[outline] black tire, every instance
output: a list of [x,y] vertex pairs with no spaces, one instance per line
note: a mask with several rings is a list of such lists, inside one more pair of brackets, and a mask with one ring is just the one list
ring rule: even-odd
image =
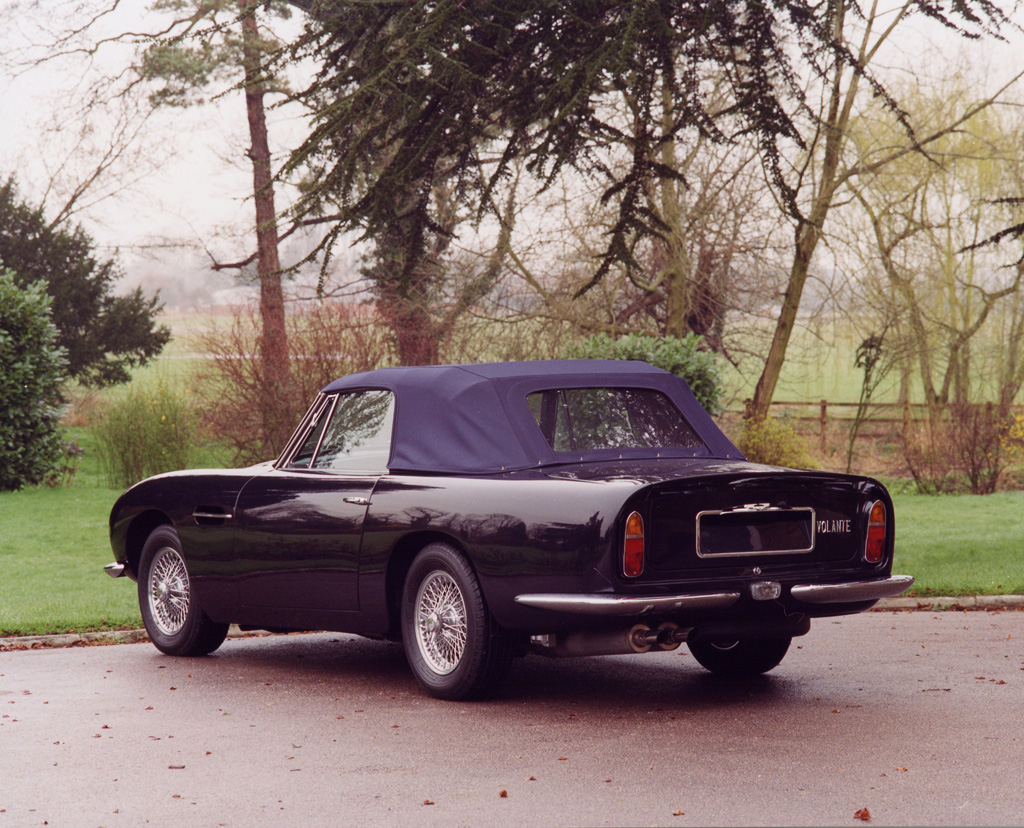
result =
[[726,641],[700,640],[688,642],[688,646],[695,659],[708,670],[717,675],[736,678],[755,676],[770,671],[782,661],[791,643],[791,637],[768,639],[749,639]]
[[420,551],[409,570],[404,587],[401,610],[402,639],[407,659],[414,676],[432,696],[450,700],[466,700],[484,697],[494,692],[506,677],[512,658],[512,638],[494,621],[487,608],[475,574],[465,557],[454,547],[443,543],[432,543]]
[[138,592],[141,612],[147,632],[154,645],[164,653],[177,656],[201,656],[211,653],[219,647],[226,637],[229,625],[214,622],[204,613],[197,600],[187,570],[179,537],[172,526],[162,525],[153,530],[144,544],[139,565]]

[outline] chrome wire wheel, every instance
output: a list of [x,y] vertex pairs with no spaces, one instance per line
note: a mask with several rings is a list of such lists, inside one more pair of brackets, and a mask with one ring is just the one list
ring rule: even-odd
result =
[[458,667],[465,651],[467,638],[467,609],[464,597],[456,581],[449,573],[442,570],[435,570],[428,574],[420,584],[414,603],[416,638],[420,653],[431,669],[440,675],[447,675]]
[[189,579],[183,558],[178,550],[165,545],[155,553],[149,571],[147,586],[147,595],[151,616],[159,631],[167,635],[175,635],[182,630],[187,620],[190,600]]

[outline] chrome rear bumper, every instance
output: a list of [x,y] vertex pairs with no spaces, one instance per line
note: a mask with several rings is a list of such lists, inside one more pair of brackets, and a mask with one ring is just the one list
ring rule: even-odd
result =
[[[663,596],[631,596],[596,594],[523,594],[515,597],[516,603],[531,607],[575,614],[607,616],[633,616],[660,613],[725,609],[739,600],[741,593],[737,591],[703,594],[690,594]],[[817,604],[866,602],[899,595],[914,583],[913,576],[897,575],[879,579],[832,584],[797,585],[789,589],[793,598],[805,603]],[[755,600],[765,600],[755,594]],[[752,583],[751,588],[762,585]]]
[[126,569],[125,564],[117,562],[104,565],[104,570],[111,578],[118,578],[124,576]]
[[895,575],[888,578],[833,584],[800,585],[791,588],[791,593],[794,598],[806,603],[851,603],[875,600],[899,595],[908,589],[914,582],[914,577],[907,575]]

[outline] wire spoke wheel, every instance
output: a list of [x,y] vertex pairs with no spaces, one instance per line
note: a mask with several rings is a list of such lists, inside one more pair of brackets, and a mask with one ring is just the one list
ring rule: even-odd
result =
[[508,671],[513,653],[513,640],[490,615],[474,570],[463,553],[449,544],[436,542],[424,547],[414,558],[406,575],[400,611],[402,638],[407,660],[415,677],[424,688],[435,697],[454,700],[481,698],[494,692]]
[[422,657],[438,675],[447,675],[457,668],[465,652],[467,637],[467,610],[465,600],[458,585],[451,575],[441,570],[434,570],[420,584],[415,600],[416,636]]
[[194,591],[195,585],[188,572],[186,556],[176,531],[171,525],[163,524],[153,529],[143,546],[139,562],[138,593],[140,609],[146,630],[152,642],[163,653],[178,656],[200,656],[209,654],[218,648],[225,639],[230,625],[225,622],[214,622],[204,611]]
[[155,553],[149,573],[147,588],[147,594],[152,617],[158,629],[166,635],[174,635],[181,631],[187,619],[190,601],[189,578],[182,555],[172,547],[162,547]]

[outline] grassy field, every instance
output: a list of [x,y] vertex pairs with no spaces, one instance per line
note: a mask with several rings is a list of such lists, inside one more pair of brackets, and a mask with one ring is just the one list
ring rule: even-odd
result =
[[[113,581],[103,574],[101,567],[112,559],[107,534],[107,516],[119,492],[108,488],[99,469],[88,428],[75,428],[68,433],[86,449],[72,487],[0,493],[0,635],[114,629],[141,625],[134,584],[125,579]],[[897,558],[894,570],[917,577],[913,595],[954,595],[1024,593],[1024,490],[981,497],[929,497],[899,493],[894,495],[897,512]],[[777,398],[793,400],[855,400],[861,379],[851,362],[855,344],[853,334],[832,336],[828,345],[804,329],[795,337],[793,353],[815,352],[815,359],[792,358],[787,364]],[[184,388],[200,359],[190,352],[189,335],[206,322],[203,316],[194,315],[168,318],[176,337],[165,355],[154,365],[138,371],[135,378],[136,385],[179,384]],[[206,450],[193,465],[218,465],[214,454]],[[746,393],[738,376],[729,380],[734,395]],[[123,387],[105,394],[124,394]]]
[[1024,594],[1024,491],[1012,491],[983,496],[923,496],[914,494],[894,495],[896,514],[896,560],[894,571],[913,575],[918,579],[911,594],[922,595],[995,594]]
[[[0,495],[0,635],[10,635],[129,628],[141,625],[134,584],[126,579],[112,581],[101,570],[112,558],[107,535],[107,515],[119,493],[101,485],[98,474],[87,469],[75,487],[60,489],[31,489]],[[897,533],[896,571],[917,577],[913,595],[951,595],[1024,593],[1024,492],[1009,492],[984,497],[896,495]]]

